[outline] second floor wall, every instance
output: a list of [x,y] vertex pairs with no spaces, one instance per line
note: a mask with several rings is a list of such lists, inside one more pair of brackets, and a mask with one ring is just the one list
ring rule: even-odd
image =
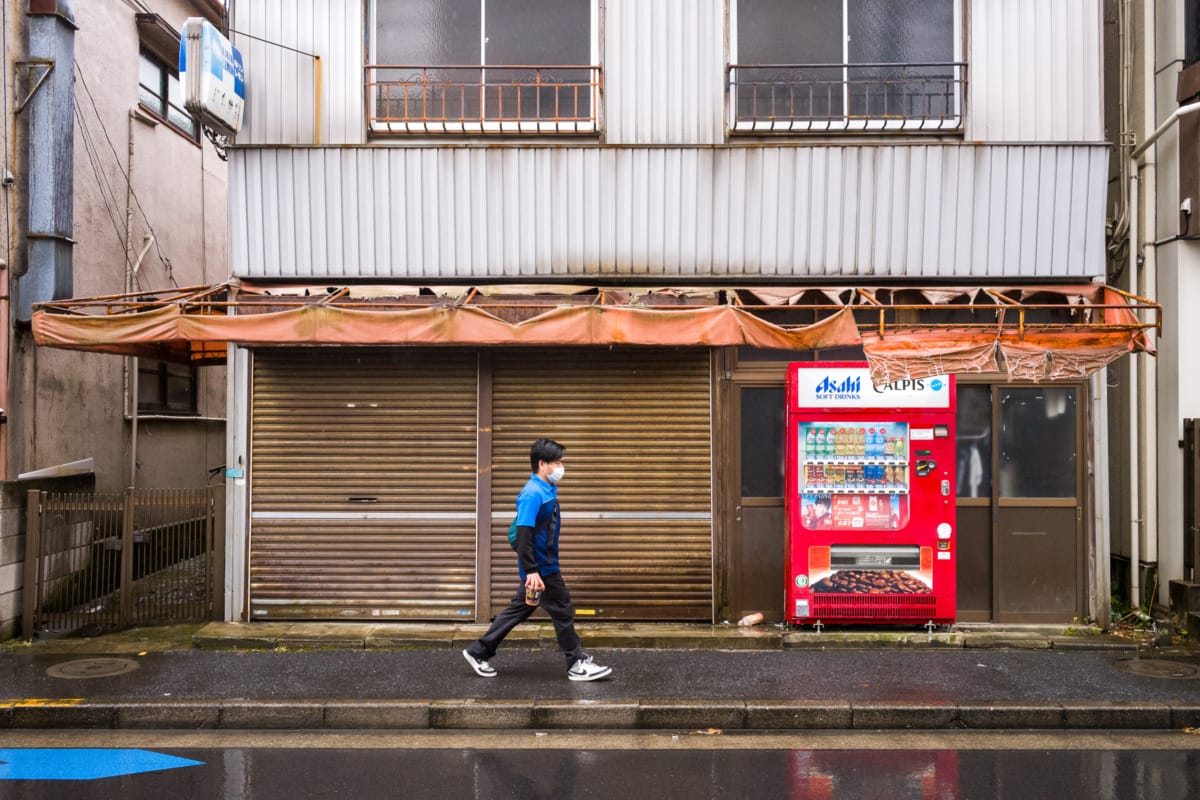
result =
[[[1104,140],[1101,75],[1101,1],[1095,0],[939,0],[894,5],[914,8],[910,29],[937,31],[932,41],[886,42],[877,47],[857,44],[897,21],[878,19],[880,0],[819,0],[814,4],[789,4],[756,0],[574,0],[591,40],[581,39],[571,63],[593,67],[594,73],[580,72],[575,91],[541,89],[545,103],[579,104],[579,87],[597,92],[594,109],[584,103],[595,141],[609,144],[712,145],[738,138],[732,131],[806,133],[827,129],[835,133],[931,130],[877,121],[936,113],[946,119],[932,130],[971,142],[1098,142]],[[379,116],[381,84],[391,80],[396,104],[417,96],[410,85],[396,86],[423,74],[418,68],[453,60],[476,64],[475,71],[441,72],[435,78],[456,85],[436,90],[455,115],[474,99],[456,87],[479,81],[484,57],[469,48],[437,53],[391,45],[397,28],[379,22],[379,6],[400,0],[244,0],[234,5],[231,28],[293,49],[233,35],[246,60],[248,103],[239,145],[410,143],[422,135],[406,124],[403,134],[372,135],[372,118]],[[400,58],[431,62],[389,72],[366,68]],[[472,25],[499,27],[485,3]],[[916,91],[921,99],[901,111],[899,95]],[[889,68],[848,68],[869,60],[888,61]],[[829,4],[828,19],[791,9],[820,8]],[[510,63],[524,54],[518,45],[503,54]],[[512,71],[501,80],[542,80]],[[450,3],[474,13],[475,1]],[[472,27],[466,40],[488,38]],[[880,128],[861,121],[865,109]],[[825,39],[834,42],[829,53],[819,52]],[[551,48],[542,59],[566,56]],[[810,59],[832,67],[803,66]],[[943,67],[919,66],[935,58]],[[795,114],[811,121],[795,127]],[[321,56],[319,76],[311,56]],[[856,108],[855,92],[867,92]],[[420,98],[433,97],[427,84]]]
[[379,148],[309,147],[239,149],[230,155],[232,265],[236,276],[257,277],[398,280],[696,279],[818,280],[911,278],[961,281],[1086,278],[1104,275],[1104,206],[1107,148],[1093,145],[959,145],[831,147],[562,147],[488,146]]

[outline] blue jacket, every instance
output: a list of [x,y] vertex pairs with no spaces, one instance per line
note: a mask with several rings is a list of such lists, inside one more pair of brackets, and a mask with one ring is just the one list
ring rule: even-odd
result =
[[[558,503],[556,486],[540,478],[533,473],[516,499],[518,535],[517,546],[519,572],[522,581],[533,568],[542,576],[560,571],[558,560],[558,542],[561,524],[561,514]],[[533,532],[532,541],[526,533],[520,528],[530,528]]]

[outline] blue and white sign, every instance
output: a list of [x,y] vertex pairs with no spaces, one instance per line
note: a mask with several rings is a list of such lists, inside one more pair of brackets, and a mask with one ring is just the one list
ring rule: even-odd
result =
[[241,126],[246,93],[245,86],[245,72],[241,53],[209,22],[202,18],[194,17],[185,20],[180,49],[180,80],[184,90],[185,107],[205,124],[228,136],[236,135]]
[[868,368],[842,367],[821,368],[796,368],[796,403],[798,408],[811,409],[846,408],[916,408],[947,409],[951,406],[950,381],[945,377],[903,379],[877,387],[873,385]]
[[138,749],[57,748],[24,748],[20,749],[0,749],[0,780],[90,780],[185,767],[198,766],[205,763],[162,753]]

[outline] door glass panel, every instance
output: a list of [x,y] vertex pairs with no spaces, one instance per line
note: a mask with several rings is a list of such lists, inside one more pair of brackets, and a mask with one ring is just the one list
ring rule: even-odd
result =
[[785,396],[783,387],[743,387],[741,393],[741,497],[784,497],[784,474]]
[[1031,388],[1000,388],[999,393],[999,483],[1001,497],[1074,498],[1077,492],[1076,390],[1072,388],[1035,387]]
[[991,426],[992,422],[991,391],[990,386],[972,385],[960,385],[957,390],[956,437],[956,481],[958,497],[978,498],[991,496]]

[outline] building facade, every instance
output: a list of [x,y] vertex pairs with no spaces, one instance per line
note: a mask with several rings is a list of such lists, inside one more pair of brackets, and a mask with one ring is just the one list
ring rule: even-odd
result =
[[84,2],[24,0],[6,4],[3,18],[5,93],[4,121],[5,295],[0,304],[4,374],[0,379],[4,422],[0,427],[0,467],[4,507],[0,520],[0,636],[11,634],[20,615],[25,492],[34,480],[77,475],[98,491],[119,491],[128,487],[203,487],[223,460],[225,398],[224,369],[200,370],[159,360],[90,355],[34,346],[29,324],[34,303],[72,297],[165,289],[219,281],[227,274],[226,167],[184,108],[178,80],[179,29],[188,16],[202,16],[223,25],[224,5],[214,0],[104,0]]
[[1152,350],[1158,306],[1103,286],[1109,144],[1103,120],[1104,6],[1095,0],[1014,3],[1003,0],[818,0],[804,4],[757,0],[243,0],[230,6],[230,39],[244,54],[248,109],[229,161],[230,281],[179,300],[163,294],[102,321],[46,313],[33,321],[40,343],[120,353],[163,343],[228,347],[226,609],[230,619],[488,619],[514,588],[506,531],[532,439],[549,435],[568,446],[563,546],[578,610],[599,619],[732,620],[754,610],[782,620],[784,581],[784,381],[789,361],[868,361],[877,382],[954,372],[957,391],[956,523],[951,542],[958,569],[957,619],[1008,622],[1108,620],[1112,548],[1108,364],[1129,364],[1129,351]]
[[[1200,295],[1194,276],[1200,254],[1194,220],[1200,189],[1200,3],[1145,1],[1106,4],[1106,82],[1108,86],[1108,126],[1115,144],[1110,170],[1110,282],[1130,288],[1162,303],[1164,324],[1158,359],[1129,362],[1116,368],[1110,381],[1111,406],[1121,411],[1109,430],[1115,441],[1113,522],[1122,530],[1113,536],[1121,595],[1134,605],[1187,607],[1185,582],[1192,589],[1191,613],[1200,612],[1200,596],[1196,595],[1195,474],[1187,464],[1195,462],[1195,441],[1187,422],[1200,416],[1191,358],[1190,303]],[[1183,593],[1169,597],[1174,582]],[[1200,616],[1191,621],[1195,633]]]
[[[1105,277],[1107,143],[1103,97],[1103,8],[1095,0],[880,2],[775,3],[762,0],[530,2],[393,0],[242,1],[231,8],[231,39],[246,57],[247,121],[230,155],[231,273],[251,291],[304,295],[336,287],[347,296],[455,294],[480,285],[534,293],[549,287],[705,287],[765,294],[786,286],[841,301],[860,288],[922,295],[1018,286],[1031,298],[1048,285],[1085,287]],[[572,346],[573,340],[494,344],[450,335],[378,345],[303,348],[284,341],[235,344],[230,351],[227,608],[232,619],[369,618],[487,619],[512,588],[504,535],[530,440],[547,434],[568,445],[570,562],[579,608],[600,618],[723,620],[756,610],[780,619],[783,582],[782,387],[788,360],[862,358],[855,347],[788,352],[757,346]],[[959,375],[959,619],[1026,621],[1105,617],[1109,600],[1108,426],[1103,376],[1035,384],[995,370]]]

